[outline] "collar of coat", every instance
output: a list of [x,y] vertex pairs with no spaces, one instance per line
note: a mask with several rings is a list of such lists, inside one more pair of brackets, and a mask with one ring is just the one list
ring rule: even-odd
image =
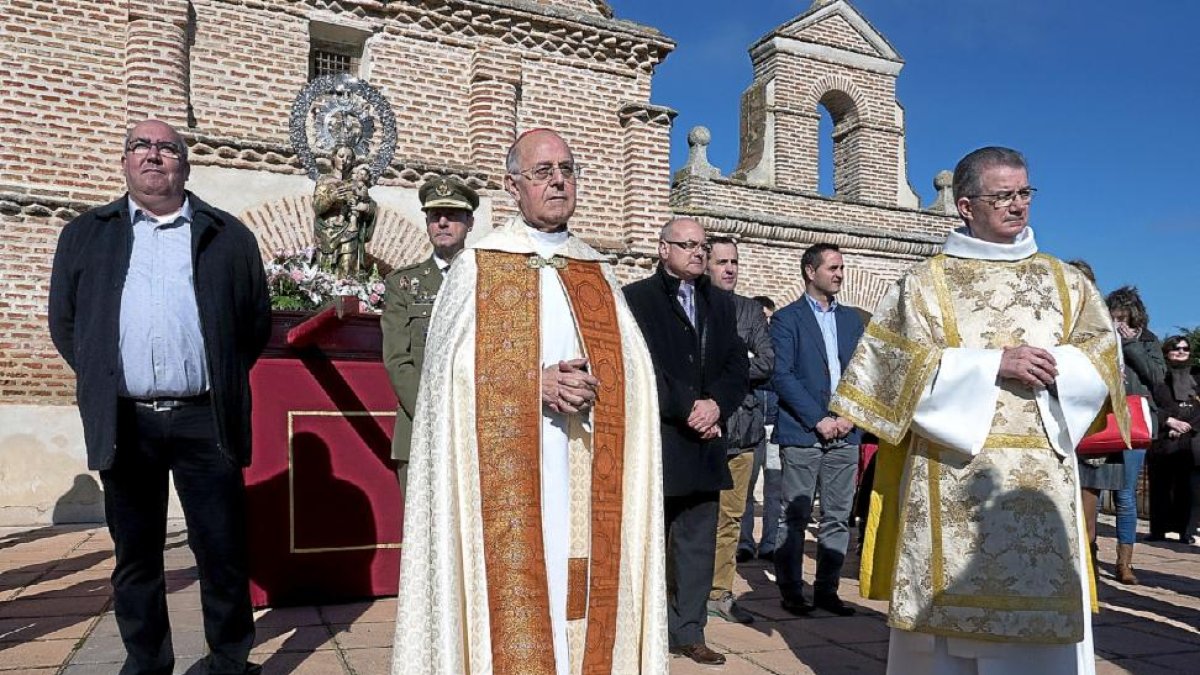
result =
[[[679,287],[682,282],[679,278],[671,275],[666,271],[664,266],[660,263],[657,268],[655,273],[663,285],[666,292],[669,296],[674,297],[678,294]],[[702,274],[693,281],[696,295],[707,294],[711,282],[707,274]]]
[[[185,191],[185,198],[190,204],[192,211],[192,223],[204,226],[211,226],[221,230],[225,227],[224,213],[201,200],[189,191]],[[108,220],[118,217],[125,223],[131,223],[131,214],[129,210],[129,194],[127,193],[116,200],[97,209],[96,213],[97,219]],[[203,218],[198,216],[208,216]]]

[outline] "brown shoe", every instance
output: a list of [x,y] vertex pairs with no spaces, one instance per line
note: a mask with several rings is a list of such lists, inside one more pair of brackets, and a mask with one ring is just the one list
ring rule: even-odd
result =
[[711,649],[704,643],[702,642],[670,648],[670,653],[685,656],[702,665],[723,665],[726,661],[726,656]]
[[1132,564],[1133,548],[1133,544],[1118,544],[1118,557],[1116,567],[1116,580],[1120,583],[1128,585],[1138,585],[1139,582],[1133,571]]

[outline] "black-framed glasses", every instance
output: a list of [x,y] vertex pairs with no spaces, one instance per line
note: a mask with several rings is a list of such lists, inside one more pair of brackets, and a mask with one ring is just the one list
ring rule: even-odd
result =
[[575,182],[580,174],[581,166],[572,162],[564,162],[556,165],[550,163],[540,164],[530,169],[514,172],[512,174],[522,176],[534,183],[545,183],[553,178],[555,171],[559,172],[564,180],[568,182]]
[[183,151],[179,145],[171,141],[152,141],[145,139],[136,139],[127,144],[126,151],[137,156],[143,156],[148,155],[151,149],[156,149],[161,156],[172,159],[179,159],[182,155]]
[[1036,188],[1030,186],[1016,190],[989,194],[984,194],[966,195],[972,199],[980,199],[989,203],[995,208],[1008,208],[1014,201],[1019,200],[1025,203],[1030,203],[1037,192]]
[[1190,352],[1190,346],[1183,344],[1179,344],[1170,348],[1168,351],[1177,351]]
[[711,244],[704,242],[690,241],[692,240],[682,241],[676,241],[663,239],[661,240],[669,244],[677,246],[683,250],[691,252],[699,248],[703,250],[703,252],[707,253],[711,252]]

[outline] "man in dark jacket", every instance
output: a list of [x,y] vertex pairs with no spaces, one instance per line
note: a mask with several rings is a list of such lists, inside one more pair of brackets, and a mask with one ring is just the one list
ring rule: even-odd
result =
[[[858,312],[835,301],[843,279],[843,257],[835,244],[818,243],[806,250],[800,262],[806,289],[800,298],[774,315],[770,330],[776,356],[773,384],[780,401],[774,436],[781,449],[784,517],[778,536],[774,560],[783,609],[802,616],[815,606],[842,616],[855,613],[837,597],[840,574],[849,541],[849,525],[862,432],[847,420],[831,412],[828,404],[864,330]],[[817,569],[813,586],[813,605],[803,597],[802,563],[805,534],[818,491],[822,501],[818,538]]]
[[120,673],[172,673],[174,658],[167,612],[163,557],[170,472],[188,522],[188,539],[197,560],[208,652],[207,673],[258,672],[246,659],[255,639],[247,572],[243,469],[251,460],[249,370],[265,345],[270,332],[269,300],[255,236],[233,216],[207,205],[183,189],[189,174],[186,143],[171,126],[151,119],[131,128],[121,160],[129,193],[112,203],[86,212],[63,227],[54,260],[49,301],[49,328],[56,348],[76,373],[78,403],[84,428],[89,468],[99,471],[105,494],[105,514],[117,557],[112,577],[116,619],[128,655]]
[[[754,464],[751,470],[748,484],[745,511],[742,517],[740,538],[736,558],[738,564],[756,558],[773,562],[781,505],[781,464],[779,447],[771,438],[777,419],[778,399],[769,380],[755,389],[755,394],[763,410],[764,422],[763,438],[754,450]],[[760,473],[763,481],[762,497],[761,532],[756,545],[754,534],[754,527],[758,502],[755,498],[756,486]],[[769,327],[776,305],[769,296],[754,296],[754,300],[760,305]]]
[[[736,567],[736,555],[742,515],[745,511],[755,448],[764,438],[765,410],[752,389],[729,418],[724,428],[727,450],[727,462],[733,484],[732,488],[721,492],[717,530],[713,580],[708,602],[708,614],[736,623],[753,623],[754,617],[735,603],[732,590]],[[737,333],[748,349],[750,387],[757,387],[769,381],[775,360],[766,319],[759,303],[750,298],[735,294],[739,269],[738,248],[732,237],[709,238],[708,276],[713,285],[731,294],[735,308]]]
[[705,275],[708,246],[702,226],[693,219],[681,218],[666,224],[659,237],[660,265],[654,275],[624,288],[630,308],[644,335],[655,367],[661,420],[668,569],[668,632],[671,651],[703,664],[723,664],[726,658],[705,645],[706,602],[712,581],[716,526],[720,491],[733,486],[727,464],[723,425],[749,392],[747,349],[737,334],[734,304],[731,295],[713,286]]

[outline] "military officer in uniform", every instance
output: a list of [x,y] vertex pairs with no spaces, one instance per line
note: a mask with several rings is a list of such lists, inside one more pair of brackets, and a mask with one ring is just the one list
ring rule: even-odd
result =
[[467,234],[473,227],[473,214],[479,203],[479,197],[473,189],[454,178],[436,177],[426,182],[419,190],[419,196],[426,219],[427,233],[434,250],[432,255],[423,262],[399,268],[391,272],[386,278],[385,307],[381,320],[384,363],[399,401],[393,443],[393,458],[398,461],[398,474],[402,489],[406,485],[413,415],[423,362],[426,336],[434,302],[451,262],[464,247]]

